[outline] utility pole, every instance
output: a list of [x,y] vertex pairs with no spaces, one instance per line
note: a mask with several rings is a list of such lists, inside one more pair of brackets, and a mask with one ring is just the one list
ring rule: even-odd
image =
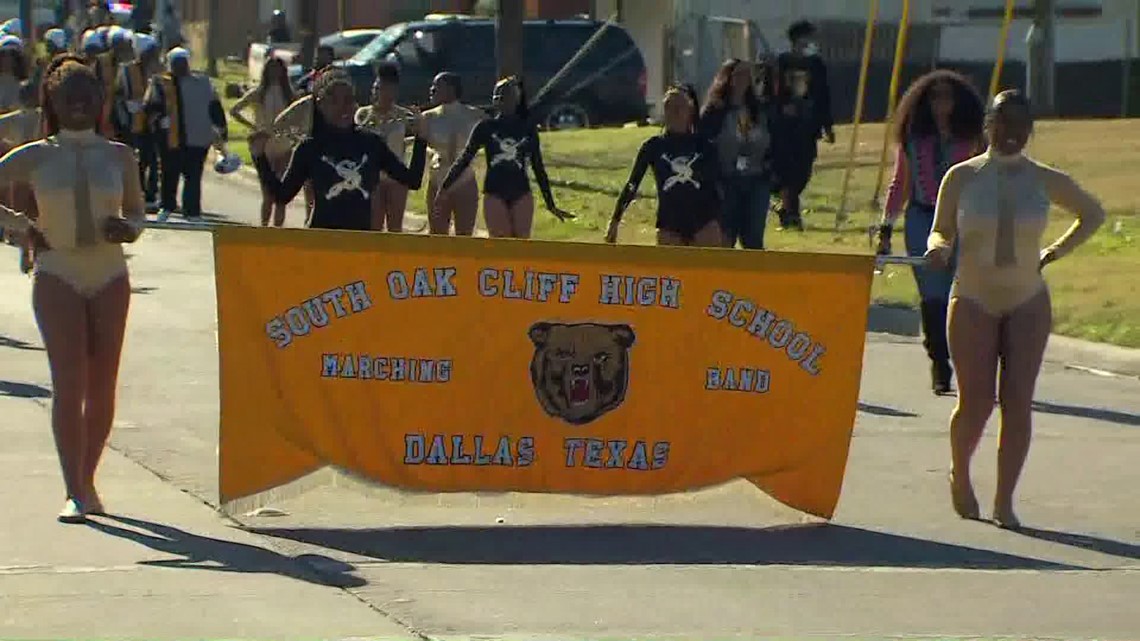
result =
[[220,0],[208,0],[208,15],[206,52],[207,58],[207,75],[214,78],[218,77],[218,73],[217,60],[219,56],[218,50],[220,37],[219,33],[220,21]]
[[523,24],[525,9],[523,5],[523,0],[496,0],[497,4],[496,27],[496,54],[498,77],[501,78],[512,75],[521,75],[523,71]]
[[1049,116],[1054,114],[1055,87],[1054,83],[1055,69],[1055,21],[1056,15],[1055,0],[1035,0],[1034,9],[1033,36],[1029,41],[1030,81],[1030,98],[1035,114],[1039,116]]
[[349,19],[348,15],[349,11],[348,0],[338,0],[338,30],[342,31],[346,30]]
[[302,42],[301,63],[305,68],[311,68],[314,62],[315,50],[317,43],[317,0],[300,0],[299,33]]
[[31,0],[20,0],[19,5],[19,17],[21,22],[22,32],[21,37],[27,43],[31,43],[34,31],[32,8]]

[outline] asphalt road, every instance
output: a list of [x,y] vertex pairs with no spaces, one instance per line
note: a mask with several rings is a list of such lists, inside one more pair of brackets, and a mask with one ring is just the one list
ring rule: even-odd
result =
[[[1140,639],[1140,405],[1140,380],[1098,376],[1047,363],[1038,388],[1035,441],[1019,495],[1019,515],[1030,528],[1019,534],[955,518],[949,504],[947,420],[954,399],[930,396],[923,353],[912,337],[868,333],[860,411],[840,509],[832,524],[820,524],[776,504],[743,482],[696,493],[649,498],[586,499],[566,496],[401,494],[328,474],[326,485],[278,506],[284,515],[241,518],[263,544],[284,555],[321,554],[330,563],[350,563],[359,584],[342,589],[420,638],[715,638],[771,636],[884,638],[901,636]],[[134,296],[113,448],[204,503],[216,504],[217,372],[212,254],[207,233],[153,231],[132,252]],[[210,176],[205,187],[205,207],[237,222],[255,223],[259,196],[250,183]],[[994,484],[995,424],[978,453],[975,476],[983,509]],[[37,341],[30,314],[11,303],[2,318],[8,335]],[[290,210],[290,224],[300,225],[300,207]],[[337,620],[329,620],[327,636],[337,636]],[[27,288],[6,275],[3,284]]]

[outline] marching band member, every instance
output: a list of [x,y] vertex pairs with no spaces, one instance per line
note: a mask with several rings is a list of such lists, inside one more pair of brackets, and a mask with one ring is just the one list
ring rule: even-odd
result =
[[[410,110],[396,104],[399,88],[399,73],[397,67],[383,64],[377,71],[372,90],[372,104],[358,109],[355,118],[356,124],[365,129],[370,130],[384,138],[391,152],[403,163],[406,158],[406,146],[407,124],[414,116]],[[408,189],[395,180],[382,175],[372,199],[373,215],[373,229],[379,231],[402,232],[408,194]]]
[[[965,77],[949,70],[937,70],[916,80],[901,99],[892,124],[893,133],[897,146],[894,170],[887,192],[882,219],[878,229],[880,254],[889,254],[892,229],[899,217],[905,214],[905,243],[908,256],[922,256],[926,248],[926,239],[932,225],[938,187],[948,169],[980,152],[984,145],[982,128],[984,105],[981,97]],[[924,345],[931,364],[932,391],[943,396],[951,391],[953,374],[946,334],[947,318],[953,272],[916,265],[913,272],[921,300],[920,307]]]
[[525,91],[520,77],[512,76],[499,81],[494,88],[493,101],[498,115],[476,125],[463,151],[449,170],[441,186],[435,204],[438,209],[450,196],[450,192],[480,150],[485,150],[487,166],[483,189],[483,210],[488,232],[493,237],[530,238],[533,223],[534,203],[526,171],[527,161],[531,164],[548,211],[562,222],[575,217],[556,206],[542,159],[541,146],[537,129],[530,120]]
[[456,236],[470,236],[474,233],[479,207],[479,188],[475,173],[470,167],[463,172],[449,191],[448,197],[436,203],[439,189],[449,169],[453,165],[475,126],[488,116],[483,110],[462,103],[462,83],[459,75],[446,71],[434,77],[428,100],[435,106],[423,113],[428,127],[428,139],[431,158],[426,198],[430,234],[449,234],[453,220]]
[[45,132],[49,137],[22,146],[0,158],[0,181],[28,181],[40,208],[36,218],[0,207],[0,226],[35,239],[37,250],[32,300],[36,318],[46,348],[52,377],[52,424],[67,497],[57,519],[67,523],[80,523],[105,510],[95,487],[96,469],[113,425],[117,378],[131,292],[123,244],[136,241],[143,229],[145,213],[135,156],[130,147],[106,139],[95,131],[101,117],[102,84],[82,59],[72,56],[59,56],[48,69],[43,82]]
[[343,71],[329,70],[319,75],[314,85],[311,132],[294,151],[284,176],[279,180],[266,159],[266,143],[270,136],[268,132],[257,132],[250,137],[250,148],[261,182],[279,203],[287,203],[311,180],[315,194],[314,210],[308,222],[310,228],[358,230],[372,230],[372,197],[382,172],[410,189],[419,189],[422,182],[426,143],[419,135],[420,117],[414,114],[410,133],[416,135],[410,165],[406,166],[393,154],[383,137],[354,125],[357,106],[351,81]]
[[635,198],[640,184],[647,170],[651,167],[655,176],[658,196],[656,218],[658,245],[683,245],[717,247],[723,245],[723,236],[717,220],[720,206],[717,184],[719,170],[717,153],[708,140],[696,132],[699,103],[694,89],[688,85],[671,87],[665,94],[662,103],[665,125],[665,132],[647,140],[640,148],[629,179],[616,204],[606,236],[606,242],[615,243],[623,213]]
[[168,71],[153,78],[145,99],[146,111],[159,134],[161,154],[161,202],[157,220],[164,223],[177,207],[178,181],[182,180],[182,216],[189,221],[198,221],[201,217],[201,183],[208,152],[218,138],[226,139],[227,124],[224,110],[209,78],[190,69],[190,51],[179,47],[167,53]]
[[138,34],[134,40],[136,58],[120,66],[116,87],[115,118],[119,139],[133,147],[139,155],[140,179],[144,189],[148,211],[156,211],[160,205],[158,200],[160,171],[158,156],[158,142],[145,111],[145,95],[152,78],[161,72],[159,44],[156,38],[147,34]]
[[[279,115],[294,101],[294,94],[288,78],[287,68],[281,59],[272,56],[264,65],[258,85],[249,91],[231,107],[230,114],[233,119],[254,131],[271,131]],[[280,179],[287,166],[291,149],[287,140],[275,136],[267,144],[266,154],[270,166]],[[271,216],[275,227],[282,227],[285,222],[286,209],[284,204],[276,202],[270,192],[262,187],[261,226],[268,226]],[[251,108],[255,117],[253,121],[248,120],[243,113]]]
[[11,111],[20,107],[20,84],[28,78],[28,70],[25,58],[23,42],[17,35],[2,35],[0,39],[0,113]]
[[[1013,495],[1030,447],[1035,386],[1052,326],[1050,294],[1041,272],[1044,267],[1068,255],[1093,235],[1107,217],[1102,205],[1066,173],[1033,160],[1023,153],[1034,128],[1029,103],[1023,93],[1010,89],[995,96],[985,116],[987,151],[949,169],[940,185],[926,256],[933,268],[947,268],[957,247],[958,265],[949,301],[949,345],[959,383],[957,404],[950,418],[952,461],[951,487],[954,510],[963,518],[979,519],[979,510],[971,482],[970,463],[993,409],[996,390],[1001,412],[996,485],[992,519],[1001,528],[1017,528],[1020,524],[1013,508]],[[1047,228],[1052,203],[1076,215],[1076,220],[1060,238],[1042,250],[1040,241]]]

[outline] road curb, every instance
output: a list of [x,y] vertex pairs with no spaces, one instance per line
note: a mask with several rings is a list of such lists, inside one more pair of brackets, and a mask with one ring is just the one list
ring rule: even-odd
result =
[[[1052,333],[1047,346],[1045,356],[1046,361],[1098,372],[1104,372],[1122,376],[1140,378],[1140,349],[1130,348],[1103,343],[1099,343]],[[917,309],[906,307],[886,306],[873,304],[869,310],[867,332],[872,333],[911,337],[917,341],[920,334],[920,323]]]

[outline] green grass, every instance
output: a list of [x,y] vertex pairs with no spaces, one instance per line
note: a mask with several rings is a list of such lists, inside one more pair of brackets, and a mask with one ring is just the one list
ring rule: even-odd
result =
[[[1135,163],[1140,157],[1140,120],[1110,120],[1106,121],[1051,121],[1039,123],[1030,151],[1036,158],[1068,171],[1102,200],[1110,216],[1103,230],[1073,255],[1048,267],[1047,276],[1053,295],[1056,331],[1064,335],[1140,348],[1140,189],[1136,188]],[[657,131],[653,128],[626,128],[547,133],[543,137],[544,154],[559,205],[577,214],[577,219],[562,224],[540,208],[536,215],[535,237],[546,239],[601,242],[618,191],[627,178],[630,165],[640,143]],[[780,232],[770,218],[767,247],[780,251],[846,253],[870,253],[866,229],[879,215],[869,204],[874,193],[884,129],[880,123],[861,126],[846,203],[849,220],[837,233],[833,222],[840,203],[847,152],[853,131],[850,126],[837,128],[838,141],[834,146],[822,144],[815,174],[804,198],[806,232]],[[654,240],[652,180],[648,176],[642,185],[644,197],[632,205],[623,220],[619,243],[650,244]],[[873,294],[876,303],[911,306],[918,301],[912,277],[907,269],[892,268],[875,279]],[[1066,213],[1055,209],[1047,236],[1048,242],[1063,232],[1073,219]],[[244,127],[231,123],[231,149],[248,159]],[[422,211],[422,198],[411,197],[409,208]],[[222,78],[240,80],[241,72],[228,70]]]

